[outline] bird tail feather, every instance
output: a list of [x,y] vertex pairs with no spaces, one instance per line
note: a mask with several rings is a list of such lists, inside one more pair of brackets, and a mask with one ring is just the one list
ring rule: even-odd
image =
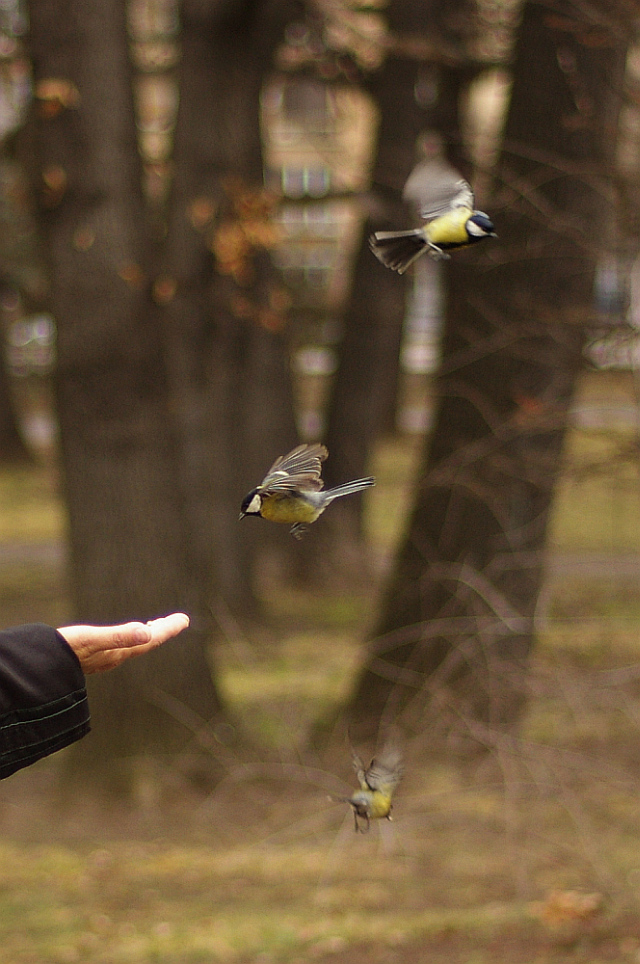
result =
[[328,501],[344,496],[356,493],[371,486],[375,485],[375,479],[371,477],[355,480],[327,490],[324,494]]
[[370,237],[369,242],[370,247],[375,256],[385,265],[400,274],[404,273],[411,263],[418,258],[429,245],[423,230],[419,228],[407,231],[377,232]]

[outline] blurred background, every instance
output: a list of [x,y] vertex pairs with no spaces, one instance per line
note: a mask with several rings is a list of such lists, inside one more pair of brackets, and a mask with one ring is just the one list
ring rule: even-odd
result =
[[[640,9],[631,0],[0,0],[0,623],[110,623],[182,610],[192,617],[188,635],[89,684],[93,731],[83,742],[0,783],[0,959],[4,962],[333,962],[640,961],[640,424],[638,363],[640,359]],[[402,188],[417,162],[439,164],[444,158],[471,182],[499,237],[440,262],[422,257],[403,278],[384,268],[368,250],[369,234],[420,223]],[[378,485],[364,496],[336,502],[300,543],[267,522],[237,519],[242,497],[300,440],[327,444],[326,485],[374,474]],[[345,797],[356,787],[350,747],[369,760],[391,726],[406,760],[393,818],[357,835]]]

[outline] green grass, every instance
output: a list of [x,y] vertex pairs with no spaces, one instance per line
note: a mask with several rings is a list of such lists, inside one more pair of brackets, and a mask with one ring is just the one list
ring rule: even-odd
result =
[[56,482],[49,469],[38,466],[31,468],[0,467],[0,545],[7,543],[28,543],[62,539],[64,534],[64,509],[58,493]]
[[217,655],[221,673],[221,688],[230,705],[240,710],[244,724],[268,745],[294,747],[301,744],[316,720],[329,717],[348,696],[361,658],[361,647],[352,633],[319,629],[313,632],[288,634],[280,640],[274,652],[264,658],[257,658],[253,650],[239,650],[226,646]]
[[556,496],[549,542],[552,550],[575,551],[623,552],[640,550],[640,460],[630,432],[621,430],[608,432],[583,430],[574,432],[569,436],[565,461],[565,472]]
[[[575,429],[568,437],[565,456],[565,470],[556,498],[550,536],[552,550],[618,552],[640,549],[640,464],[630,428],[614,426],[608,429]],[[52,469],[41,467],[33,468],[0,468],[0,543],[26,543],[63,539],[65,515]],[[417,437],[382,442],[376,451],[372,467],[379,483],[368,496],[369,511],[366,525],[373,545],[386,550],[393,546],[403,528],[412,500],[412,483],[421,455],[422,443]],[[620,373],[588,373],[583,378],[578,399],[584,406],[608,399],[618,403],[637,404],[631,379]],[[323,609],[344,606],[344,601],[325,601],[321,602]],[[293,606],[300,606],[300,600],[294,600]]]
[[[609,575],[569,575],[556,582],[530,675],[531,699],[518,742],[497,740],[472,759],[430,755],[429,734],[407,745],[407,774],[397,794],[394,823],[374,826],[369,835],[355,835],[348,808],[328,796],[346,793],[354,783],[348,751],[326,760],[300,756],[300,747],[312,724],[342,702],[361,658],[360,632],[372,609],[371,596],[285,591],[270,594],[269,607],[282,633],[258,644],[246,639],[228,640],[218,654],[222,689],[238,717],[266,751],[242,763],[233,761],[216,791],[203,798],[171,776],[166,808],[133,813],[79,799],[53,802],[46,794],[64,754],[0,784],[0,961],[5,964],[208,964],[330,961],[334,964],[385,964],[401,960],[427,964],[596,964],[606,961],[636,962],[640,951],[639,899],[640,801],[637,784],[640,738],[640,634],[640,593],[634,580],[617,578],[614,565]],[[618,554],[640,550],[640,484],[635,463],[613,457],[630,438],[624,427],[615,433],[573,432],[567,448],[567,467],[553,515],[553,552]],[[49,472],[0,470],[0,545],[61,539],[63,515]],[[370,495],[368,528],[377,551],[389,553],[410,505],[410,480],[420,448],[415,440],[380,445],[373,468],[380,482]],[[69,618],[63,574],[35,560],[3,565],[0,606],[4,623],[32,617],[55,622]],[[557,890],[600,893],[603,906],[593,918],[543,923],[537,905]],[[588,385],[587,397],[598,398],[603,382]],[[614,378],[611,391],[623,395],[624,381]],[[604,470],[584,470],[599,460]]]
[[91,962],[205,962],[243,959],[288,960],[299,954],[313,958],[357,941],[393,941],[397,946],[420,935],[441,933],[453,928],[479,934],[504,923],[527,918],[524,905],[492,902],[481,907],[434,909],[410,898],[404,911],[398,909],[396,889],[401,886],[410,897],[411,867],[397,868],[398,861],[381,855],[373,867],[341,868],[341,883],[332,880],[318,887],[327,859],[326,850],[316,847],[273,849],[267,853],[183,847],[116,843],[99,850],[70,854],[66,847],[32,847],[27,853],[11,845],[0,845],[0,872],[3,878],[0,941],[4,961]]
[[404,528],[412,503],[412,485],[421,456],[421,439],[405,438],[400,440],[386,441],[378,446],[371,470],[377,481],[376,485],[367,495],[369,511],[367,522],[367,534],[373,546],[387,550],[395,545]]
[[[625,916],[633,910],[640,838],[640,806],[632,768],[625,770],[624,752],[603,743],[602,733],[612,733],[625,749],[639,729],[629,716],[612,729],[615,712],[599,704],[599,713],[568,712],[565,689],[581,699],[594,695],[593,676],[585,676],[571,647],[544,648],[534,670],[540,694],[526,722],[519,754],[502,758],[500,748],[465,765],[442,759],[417,764],[409,744],[407,777],[398,794],[394,824],[376,825],[368,836],[355,835],[345,807],[328,799],[326,790],[310,777],[306,785],[274,762],[270,780],[232,772],[205,803],[186,797],[167,834],[152,814],[134,831],[117,811],[104,810],[91,834],[68,839],[62,810],[44,838],[43,825],[30,823],[26,839],[5,837],[0,847],[0,958],[4,964],[84,962],[106,964],[204,964],[240,961],[370,961],[373,947],[381,947],[405,960],[535,962],[628,960],[598,952],[599,942],[625,943],[635,954],[634,931]],[[548,900],[556,889],[601,894],[602,908],[594,920],[575,920],[554,928],[537,920],[535,902]],[[598,671],[618,664],[615,650],[600,657]],[[512,955],[515,937],[528,947],[531,958]],[[347,759],[326,775],[351,778]],[[449,957],[451,940],[462,944],[461,957]]]

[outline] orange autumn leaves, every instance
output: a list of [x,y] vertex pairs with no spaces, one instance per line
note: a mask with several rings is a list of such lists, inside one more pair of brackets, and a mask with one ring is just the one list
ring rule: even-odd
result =
[[208,246],[215,258],[217,272],[233,280],[236,290],[229,294],[229,305],[233,315],[241,321],[252,321],[271,331],[279,331],[284,327],[290,299],[285,287],[272,283],[256,297],[257,292],[253,289],[258,276],[257,262],[262,254],[275,248],[281,242],[281,234],[272,216],[279,199],[266,189],[249,186],[239,177],[229,176],[223,180],[224,195],[218,211],[210,198],[200,197],[193,201],[189,208],[189,217],[194,228],[206,236]]

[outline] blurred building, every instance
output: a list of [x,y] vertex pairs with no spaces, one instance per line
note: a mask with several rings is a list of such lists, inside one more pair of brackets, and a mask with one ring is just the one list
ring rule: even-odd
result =
[[308,77],[282,74],[273,77],[263,91],[262,112],[265,149],[265,185],[281,198],[276,217],[283,239],[272,256],[292,297],[291,326],[292,363],[297,379],[302,435],[316,436],[321,429],[321,410],[328,376],[336,369],[335,346],[341,335],[339,320],[348,282],[350,267],[362,214],[361,195],[367,186],[376,113],[369,99],[355,87],[328,84]]

